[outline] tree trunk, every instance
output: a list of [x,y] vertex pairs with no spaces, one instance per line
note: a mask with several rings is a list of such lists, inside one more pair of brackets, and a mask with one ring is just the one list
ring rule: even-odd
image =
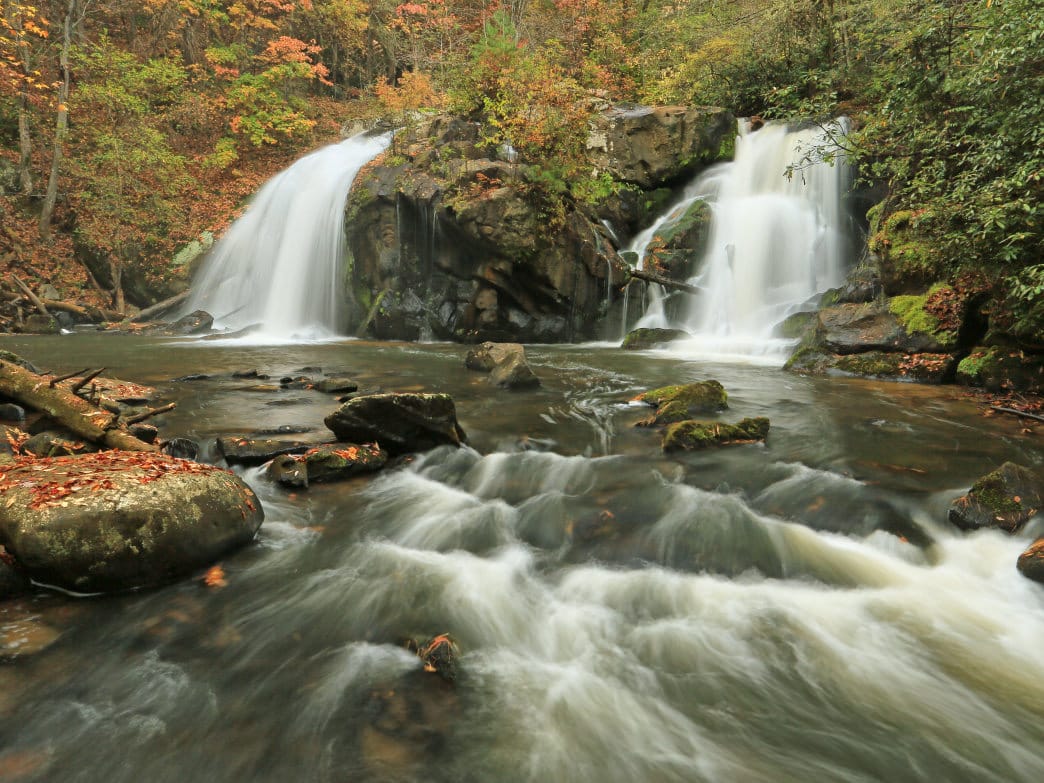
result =
[[94,406],[66,389],[49,386],[49,378],[28,371],[14,363],[0,360],[0,393],[22,404],[46,414],[80,437],[95,443],[113,448],[135,451],[159,452],[158,446],[141,441],[120,425],[116,415]]
[[113,286],[113,305],[115,310],[121,313],[125,313],[126,306],[124,290],[122,284],[122,275],[123,267],[121,262],[114,257],[110,257],[109,262],[110,275]]
[[70,87],[70,76],[69,57],[73,28],[73,18],[76,10],[77,0],[69,0],[63,26],[63,36],[60,57],[61,80],[59,84],[57,114],[52,161],[46,192],[39,222],[39,232],[42,239],[50,239],[51,222],[57,197],[58,181],[65,140],[68,129],[68,99]]
[[22,195],[31,196],[33,191],[33,184],[31,170],[32,143],[29,124],[28,98],[24,89],[19,96],[18,111],[18,122],[19,148],[20,154],[18,168]]

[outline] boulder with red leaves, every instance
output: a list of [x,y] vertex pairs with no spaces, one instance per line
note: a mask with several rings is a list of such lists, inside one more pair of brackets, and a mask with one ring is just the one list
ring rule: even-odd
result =
[[109,451],[90,454],[49,458],[17,457],[0,466],[0,543],[12,559],[13,566],[36,582],[79,593],[108,592],[161,584],[210,564],[229,551],[251,541],[264,518],[260,503],[250,488],[231,472],[212,466],[153,453]]

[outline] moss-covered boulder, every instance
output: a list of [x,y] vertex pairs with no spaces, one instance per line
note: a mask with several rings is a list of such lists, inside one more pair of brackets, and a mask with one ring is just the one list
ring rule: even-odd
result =
[[701,382],[663,387],[649,391],[639,396],[637,400],[656,407],[652,416],[639,422],[638,426],[661,426],[690,419],[695,415],[717,412],[728,408],[728,396],[723,386],[716,379]]
[[769,419],[761,417],[743,419],[738,424],[727,424],[715,422],[702,422],[691,420],[683,421],[669,425],[662,436],[662,447],[665,452],[683,450],[697,450],[717,446],[765,441],[770,427]]
[[954,500],[948,512],[948,520],[961,529],[972,530],[983,528],[997,528],[1013,534],[1044,507],[1044,495],[1041,479],[1029,469],[1011,462],[1006,462],[997,469],[977,480],[968,493]]
[[461,446],[467,439],[457,420],[453,399],[446,394],[400,393],[384,393],[357,397],[345,403],[336,411],[324,419],[325,425],[332,430],[338,441],[349,443],[376,443],[392,455],[424,451],[443,445]]
[[1017,563],[1017,568],[1023,575],[1032,580],[1044,583],[1044,537],[1040,537],[1019,556]]
[[991,391],[1012,390],[1025,391],[1033,393],[1044,393],[1044,356],[1027,353],[1021,350],[994,346],[978,346],[958,363],[956,374],[957,382],[966,385],[983,387]]
[[644,350],[656,348],[674,341],[686,339],[692,335],[683,330],[662,328],[638,328],[628,333],[624,339],[620,347],[626,350]]
[[319,446],[304,453],[296,459],[304,463],[309,484],[343,480],[360,475],[380,471],[388,462],[388,454],[375,444],[332,443]]
[[0,485],[0,542],[13,559],[18,569],[38,582],[81,593],[113,591],[160,584],[204,566],[253,538],[264,517],[259,500],[245,483],[230,472],[211,466],[151,453],[111,452],[44,459],[19,459],[5,468]]

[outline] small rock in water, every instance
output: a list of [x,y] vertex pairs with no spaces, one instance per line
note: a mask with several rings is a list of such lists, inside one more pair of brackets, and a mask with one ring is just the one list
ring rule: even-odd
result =
[[266,472],[268,478],[284,486],[296,488],[304,488],[308,486],[307,467],[303,461],[295,459],[292,455],[285,454],[274,457],[270,462]]
[[1040,479],[1029,469],[1011,462],[1006,462],[994,471],[978,479],[967,494],[954,500],[948,512],[948,518],[951,523],[964,530],[974,530],[986,527],[997,528],[1009,533],[1017,531],[1044,507],[1044,496]]
[[513,389],[532,388],[540,385],[540,381],[527,363],[523,345],[516,343],[503,343],[485,342],[469,351],[465,359],[465,366],[469,369],[490,373],[489,382],[499,387]]
[[161,446],[161,452],[173,457],[190,460],[196,460],[199,453],[199,444],[190,439],[178,437],[164,442]]
[[26,417],[26,413],[25,409],[18,405],[13,403],[0,404],[0,419],[7,421],[19,422],[24,421]]
[[301,376],[293,377],[287,376],[280,378],[280,388],[287,389],[302,389],[311,388],[313,384],[311,377]]
[[422,661],[425,672],[438,674],[441,678],[449,682],[455,681],[458,674],[458,660],[460,653],[459,647],[449,634],[440,634],[430,638],[409,641],[406,646],[415,652]]
[[1028,578],[1038,582],[1044,583],[1044,537],[1040,537],[1019,556],[1017,563],[1017,568],[1022,574]]
[[217,438],[217,450],[229,465],[237,465],[258,466],[278,456],[289,454],[302,454],[316,444],[297,441],[266,439],[255,439],[242,437]]
[[343,377],[332,377],[322,379],[314,384],[314,388],[321,392],[335,394],[353,392],[358,391],[358,384],[349,378]]
[[735,425],[712,422],[682,421],[669,425],[663,435],[661,446],[664,451],[690,450],[702,449],[713,446],[749,443],[766,440],[770,425],[769,419],[762,417],[744,419]]
[[189,382],[206,380],[211,377],[207,374],[197,373],[199,374],[191,374],[179,377],[173,379],[173,382]]
[[249,378],[260,379],[267,379],[269,376],[261,374],[256,368],[252,369],[235,371],[232,373],[232,377],[238,379],[245,379]]
[[675,341],[685,339],[691,336],[688,332],[676,329],[652,328],[640,328],[629,332],[621,344],[621,348],[627,350],[643,350],[655,348]]

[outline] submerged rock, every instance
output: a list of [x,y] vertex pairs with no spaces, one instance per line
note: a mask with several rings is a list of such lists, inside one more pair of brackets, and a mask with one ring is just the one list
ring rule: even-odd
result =
[[1044,507],[1040,479],[1029,469],[1011,462],[1006,462],[997,469],[977,480],[968,493],[954,500],[948,512],[949,521],[963,530],[974,530],[982,528],[997,528],[1009,533],[1015,532]]
[[263,512],[254,492],[235,475],[219,468],[160,455],[137,452],[104,452],[95,454],[47,459],[19,460],[7,468],[0,486],[0,542],[14,559],[19,569],[36,581],[76,592],[113,591],[160,584],[209,564],[228,551],[251,541],[264,518]]
[[443,445],[461,446],[467,439],[457,420],[454,402],[448,394],[387,393],[357,397],[350,400],[324,419],[325,424],[333,431],[338,441],[350,443],[377,443],[391,454],[396,455],[427,450]]
[[484,342],[479,346],[470,350],[465,358],[465,366],[469,369],[489,373],[489,383],[500,387],[514,389],[525,388],[532,388],[540,385],[540,381],[528,364],[523,345],[516,343],[504,343]]
[[769,419],[762,417],[744,419],[735,425],[711,422],[683,421],[668,426],[662,437],[662,447],[664,451],[695,450],[713,446],[748,443],[765,440],[770,427]]
[[628,333],[620,347],[626,350],[643,350],[655,348],[665,344],[690,337],[689,333],[683,330],[660,328],[639,328]]

